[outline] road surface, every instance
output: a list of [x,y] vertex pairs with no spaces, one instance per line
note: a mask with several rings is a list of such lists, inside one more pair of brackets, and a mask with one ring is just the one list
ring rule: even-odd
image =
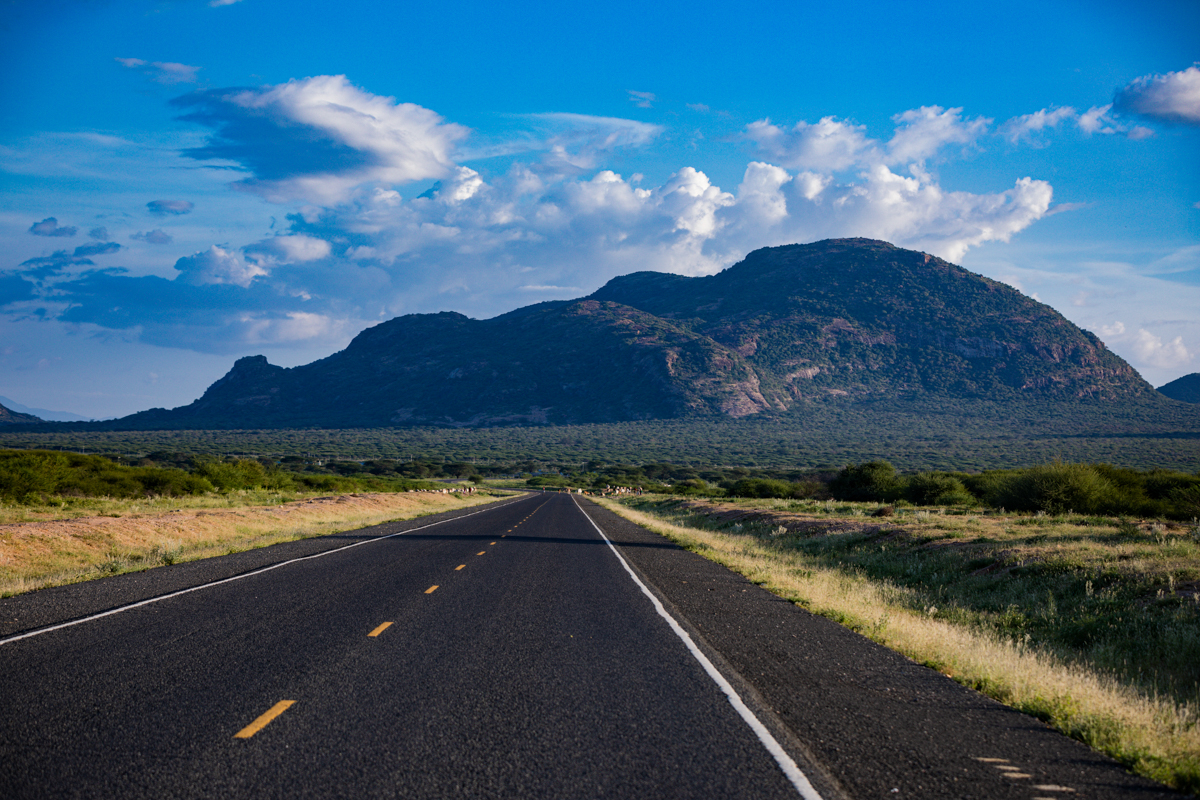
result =
[[1041,725],[776,597],[585,500],[550,493],[215,559],[0,600],[0,797],[796,798],[1177,798]]

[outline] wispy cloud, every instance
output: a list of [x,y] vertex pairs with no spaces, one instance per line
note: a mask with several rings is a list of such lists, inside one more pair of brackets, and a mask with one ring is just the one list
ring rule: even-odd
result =
[[192,202],[184,200],[175,200],[161,199],[148,202],[146,205],[149,212],[154,215],[159,216],[178,216],[188,214],[195,208]]
[[121,249],[121,245],[115,242],[97,242],[76,247],[73,254],[76,257],[85,257],[110,254],[117,252]]
[[117,57],[116,61],[127,68],[139,71],[156,82],[166,85],[172,85],[196,82],[200,67],[174,62],[149,62],[136,58],[121,58]]
[[1018,116],[1010,119],[1000,126],[997,132],[1014,144],[1024,140],[1036,140],[1035,135],[1047,129],[1058,128],[1063,121],[1079,118],[1074,108],[1068,106],[1051,109],[1042,109],[1034,113]]
[[652,108],[653,103],[656,99],[656,94],[649,92],[628,90],[629,99],[636,106],[640,108]]

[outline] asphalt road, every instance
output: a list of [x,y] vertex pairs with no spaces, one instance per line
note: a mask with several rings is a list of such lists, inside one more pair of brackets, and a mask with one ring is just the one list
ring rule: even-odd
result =
[[0,602],[0,797],[526,797],[712,798],[837,797],[1154,798],[1175,796],[1020,715],[771,595],[733,574],[589,503],[563,495],[536,495],[500,504],[18,597]]

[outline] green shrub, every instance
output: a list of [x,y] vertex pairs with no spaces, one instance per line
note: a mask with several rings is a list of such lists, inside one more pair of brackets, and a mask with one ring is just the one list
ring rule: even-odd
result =
[[210,458],[200,458],[195,461],[195,473],[207,480],[219,491],[224,492],[243,489],[265,488],[269,482],[267,471],[257,460],[241,459],[230,461],[220,461]]
[[921,472],[904,479],[904,497],[916,505],[970,505],[976,502],[975,498],[966,488],[959,478],[943,473]]
[[672,488],[672,493],[687,496],[710,496],[721,493],[720,489],[711,485],[705,480],[698,478],[694,478],[675,483]]
[[765,478],[744,478],[725,485],[728,494],[736,497],[759,498],[781,498],[800,499],[812,497],[824,491],[824,485],[817,481],[789,481]]
[[177,469],[123,466],[103,457],[51,451],[0,451],[0,497],[8,502],[23,503],[35,502],[52,495],[126,498],[154,495],[183,496],[213,491],[213,485],[203,477]]
[[873,461],[843,468],[829,484],[829,490],[834,499],[848,501],[862,501],[885,502],[897,500],[903,495],[904,483],[897,474],[893,465],[886,461]]
[[1200,516],[1200,482],[1194,485],[1177,487],[1172,489],[1169,496],[1174,512],[1174,516],[1181,519],[1194,519]]
[[42,495],[55,493],[59,482],[70,473],[68,454],[48,451],[4,451],[0,456],[0,497],[9,502],[24,503]]
[[986,499],[990,504],[1012,510],[1035,511],[1057,514],[1073,511],[1086,514],[1107,514],[1120,513],[1122,503],[1114,486],[1091,465],[1057,462],[1009,472],[1006,479],[995,483],[993,496]]

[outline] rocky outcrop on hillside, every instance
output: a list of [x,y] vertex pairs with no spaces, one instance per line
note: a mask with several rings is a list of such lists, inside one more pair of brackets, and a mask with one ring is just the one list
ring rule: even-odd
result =
[[176,409],[143,412],[105,427],[352,427],[420,424],[462,426],[602,422],[647,419],[801,413],[805,404],[836,398],[855,400],[933,396],[1000,400],[1124,400],[1157,396],[1151,387],[1096,337],[1018,291],[937,258],[874,240],[845,239],[756,250],[741,262],[713,276],[694,278],[645,271],[617,278],[586,298],[537,304],[484,321],[449,312],[403,316],[362,331],[345,350],[308,365],[283,370],[258,356],[241,359],[195,403]]

